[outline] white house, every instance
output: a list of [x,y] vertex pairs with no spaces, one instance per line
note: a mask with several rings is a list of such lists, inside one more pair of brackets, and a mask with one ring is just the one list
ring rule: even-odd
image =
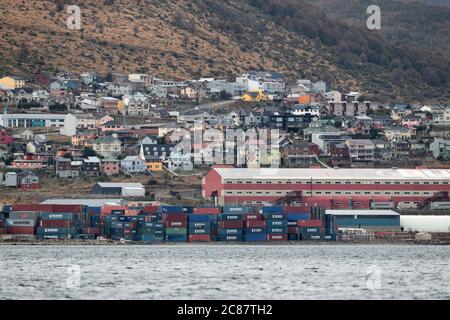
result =
[[138,156],[128,156],[121,161],[121,170],[128,173],[142,173],[147,171],[147,167],[145,161]]

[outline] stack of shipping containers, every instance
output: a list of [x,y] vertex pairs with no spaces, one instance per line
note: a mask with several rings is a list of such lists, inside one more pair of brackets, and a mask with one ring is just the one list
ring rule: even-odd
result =
[[45,212],[41,214],[40,226],[37,229],[37,239],[72,239],[75,237],[79,225],[78,214],[69,212],[65,213],[59,213]]
[[218,234],[217,241],[243,241],[243,218],[244,214],[254,213],[254,208],[245,206],[239,207],[232,207],[228,206],[223,208],[223,213],[219,215],[218,220]]
[[288,225],[286,216],[283,211],[283,207],[262,207],[262,213],[266,221],[267,239],[269,241],[288,241]]
[[162,215],[165,227],[165,241],[170,242],[187,242],[187,213],[184,207],[176,206],[165,206],[160,208],[159,212],[163,214]]
[[3,207],[0,217],[0,234],[2,239],[27,240],[40,239],[95,239],[100,236],[108,239],[150,242],[189,242],[234,241],[259,242],[266,241],[297,241],[336,240],[336,224],[331,215],[323,216],[318,212],[304,213],[300,207],[262,207],[257,213],[255,207],[246,206],[204,207],[162,206],[147,206],[143,204],[131,206],[111,206],[93,207],[74,205],[18,205],[10,207],[6,213]]
[[208,242],[216,239],[217,235],[217,219],[220,212],[220,208],[212,207],[202,207],[200,208],[194,208],[193,213],[188,216],[188,238],[189,242]]
[[6,220],[7,234],[13,235],[13,239],[18,240],[31,240],[35,239],[36,229],[39,217],[39,214],[35,212],[9,212],[9,219]]
[[266,221],[263,220],[263,215],[259,213],[248,213],[244,215],[244,241],[250,242],[267,241]]

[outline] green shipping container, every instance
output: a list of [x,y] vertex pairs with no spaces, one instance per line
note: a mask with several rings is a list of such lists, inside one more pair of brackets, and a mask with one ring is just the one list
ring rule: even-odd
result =
[[166,228],[166,235],[187,235],[187,228]]

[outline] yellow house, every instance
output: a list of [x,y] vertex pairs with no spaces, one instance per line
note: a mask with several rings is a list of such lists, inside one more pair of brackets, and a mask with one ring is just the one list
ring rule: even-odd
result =
[[242,100],[245,101],[251,102],[252,101],[264,101],[268,100],[267,96],[265,94],[262,90],[258,91],[248,92],[242,96]]
[[22,78],[11,76],[13,77],[5,77],[0,79],[0,87],[2,87],[5,89],[15,89],[25,87],[25,80]]
[[163,164],[162,160],[157,157],[146,156],[146,161],[147,170],[152,172],[159,171],[163,171]]

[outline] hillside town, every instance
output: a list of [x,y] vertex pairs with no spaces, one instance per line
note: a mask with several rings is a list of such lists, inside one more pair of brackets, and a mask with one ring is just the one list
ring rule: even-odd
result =
[[[276,130],[277,134],[265,139],[245,135],[244,142],[246,156],[257,160],[242,163],[226,162],[237,167],[251,168],[268,166],[253,146],[261,147],[262,141],[273,159],[277,157],[277,168],[414,168],[419,167],[450,168],[450,105],[398,104],[394,102],[368,101],[360,92],[339,92],[329,87],[326,82],[301,79],[294,84],[287,83],[282,73],[266,71],[250,71],[236,77],[235,81],[211,78],[181,81],[162,80],[147,74],[110,74],[103,76],[93,72],[78,74],[65,72],[52,76],[40,72],[29,79],[12,76],[0,78],[0,100],[4,111],[0,116],[0,182],[5,190],[39,190],[41,178],[59,181],[89,181],[85,194],[95,194],[97,182],[116,182],[115,177],[122,176],[121,182],[128,179],[139,182],[140,187],[132,186],[120,195],[131,197],[144,197],[149,189],[158,200],[158,190],[151,190],[162,176],[177,180],[182,176],[205,175],[215,162],[209,161],[207,155],[225,149],[225,141],[218,142],[207,133],[210,129],[223,133],[227,130]],[[194,141],[194,131],[199,132],[203,139],[200,144]],[[179,144],[187,138],[190,142],[188,149]]]

